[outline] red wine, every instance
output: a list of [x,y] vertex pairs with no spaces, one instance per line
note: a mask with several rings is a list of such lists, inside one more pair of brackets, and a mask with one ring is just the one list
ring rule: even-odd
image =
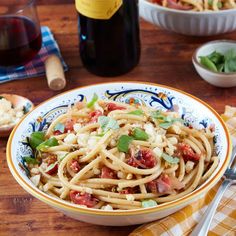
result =
[[79,20],[80,52],[81,58],[84,65],[88,70],[95,74],[102,76],[115,76],[123,74],[129,71],[138,64],[140,56],[140,48],[139,25],[138,4],[138,0],[124,0],[121,6],[115,14],[109,19],[93,19],[79,13]]
[[16,66],[23,65],[30,61],[37,54],[41,47],[42,43],[42,38],[40,29],[36,26],[34,22],[25,17],[11,16],[5,17],[0,17],[0,66]]

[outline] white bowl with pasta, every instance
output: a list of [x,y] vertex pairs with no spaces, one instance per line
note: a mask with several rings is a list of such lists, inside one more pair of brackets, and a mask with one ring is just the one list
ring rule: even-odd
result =
[[218,114],[208,105],[194,96],[172,88],[160,85],[137,82],[120,82],[118,83],[107,83],[79,88],[69,91],[48,100],[37,107],[25,117],[14,129],[7,144],[7,157],[8,165],[12,174],[20,185],[28,192],[40,200],[69,216],[78,220],[95,224],[119,226],[138,224],[149,222],[169,215],[198,199],[217,183],[222,176],[230,159],[231,147],[230,137],[224,123]]
[[[208,3],[206,8],[203,2],[202,5],[197,1],[191,0],[183,0],[182,3],[187,10],[183,10],[180,4],[176,4],[174,0],[165,0],[161,1],[164,5],[170,3],[169,7],[165,7],[156,3],[154,3],[150,0],[139,0],[139,6],[140,16],[144,19],[153,24],[161,28],[178,33],[186,35],[199,36],[205,36],[216,35],[220,34],[234,31],[236,28],[236,5],[235,1],[229,0],[225,0],[228,9],[221,10],[221,9],[217,7],[220,1],[216,0],[212,0],[212,3],[214,3],[214,10]],[[194,4],[186,4],[186,2],[192,3]],[[210,1],[207,0],[206,3]]]

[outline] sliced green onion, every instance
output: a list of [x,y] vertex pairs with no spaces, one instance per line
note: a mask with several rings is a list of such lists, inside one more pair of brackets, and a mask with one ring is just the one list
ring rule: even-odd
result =
[[173,157],[165,153],[162,153],[162,158],[166,161],[171,164],[175,164],[179,163],[179,158],[175,157]]
[[158,205],[156,201],[151,199],[149,200],[143,200],[142,203],[142,207],[144,208],[153,207]]
[[95,92],[92,99],[87,105],[88,109],[89,108],[93,107],[95,103],[96,103],[98,99],[98,96]]
[[111,129],[116,130],[114,129],[119,129],[119,125],[117,121],[115,119],[105,116],[99,116],[98,118],[98,122],[100,125],[104,133],[105,132],[106,132]]
[[118,142],[117,147],[120,152],[124,152],[127,153],[129,149],[129,144],[132,142],[133,138],[127,135],[123,135],[119,138]]
[[62,133],[64,133],[65,129],[65,125],[61,123],[57,123],[54,128],[54,131],[58,131]]

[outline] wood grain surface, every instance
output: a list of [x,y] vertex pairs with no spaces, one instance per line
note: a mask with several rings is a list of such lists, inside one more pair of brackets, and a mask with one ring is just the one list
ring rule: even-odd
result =
[[[152,25],[141,20],[141,29],[142,51],[140,63],[135,69],[128,74],[113,78],[104,78],[95,76],[86,71],[79,58],[77,28],[77,14],[72,0],[38,0],[38,9],[41,25],[46,25],[50,27],[60,47],[63,56],[70,69],[66,74],[67,80],[67,85],[64,91],[77,87],[85,85],[89,85],[107,81],[143,81],[163,84],[183,90],[196,96],[205,101],[220,113],[222,113],[226,104],[236,106],[236,88],[223,89],[214,87],[205,82],[198,76],[193,67],[191,60],[194,50],[200,45],[208,41],[218,39],[236,39],[236,32],[215,37],[188,37],[172,33],[159,29]],[[71,219],[44,204],[30,195],[20,187],[11,175],[7,166],[6,157],[6,149],[7,139],[0,139],[0,235],[15,235],[19,236],[24,235],[76,235],[83,236],[87,235],[102,236],[120,236],[127,235],[137,226],[123,227],[113,227],[97,226],[84,223]],[[46,79],[42,77],[24,80],[11,82],[0,85],[0,93],[14,93],[28,97],[36,105],[53,96],[59,93],[48,89]]]

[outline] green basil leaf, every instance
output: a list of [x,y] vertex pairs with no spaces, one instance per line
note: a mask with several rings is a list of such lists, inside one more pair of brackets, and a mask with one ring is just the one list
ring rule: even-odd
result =
[[26,157],[23,157],[24,162],[26,162],[28,164],[39,164],[39,163],[35,158],[28,156],[24,156]]
[[236,72],[236,57],[232,57],[234,58],[228,59],[225,61],[224,69],[224,72],[227,73]]
[[140,116],[144,114],[144,113],[141,109],[137,109],[139,110],[132,111],[128,113],[128,114]]
[[217,72],[217,68],[215,64],[206,56],[201,56],[200,59],[200,63],[205,67],[210,70],[214,72]]
[[61,123],[57,123],[54,128],[54,131],[58,131],[62,133],[64,133],[65,129],[65,125]]
[[173,157],[165,153],[162,153],[162,158],[166,161],[171,164],[175,164],[179,163],[179,158],[175,157]]
[[3,96],[0,96],[0,100],[4,98]]
[[93,107],[95,103],[96,103],[98,99],[98,96],[95,92],[92,99],[87,105],[88,109],[89,108]]
[[117,147],[120,152],[124,152],[127,153],[129,148],[129,144],[132,142],[133,138],[127,135],[123,135],[119,138],[118,142]]
[[142,207],[144,208],[153,207],[158,205],[156,201],[151,199],[149,200],[143,200],[142,203]]
[[132,135],[135,140],[141,140],[145,141],[148,140],[149,137],[147,133],[143,130],[139,128],[135,128],[132,132]]
[[207,56],[216,66],[221,63],[224,62],[224,55],[218,52],[214,51],[214,52]]
[[31,147],[32,148],[34,149],[42,143],[44,142],[45,138],[45,133],[40,131],[36,132],[33,132],[29,138],[29,143]]
[[51,138],[45,141],[38,146],[37,147],[36,149],[39,151],[44,151],[48,148],[50,147],[57,146],[59,145],[58,140],[54,137]]
[[225,60],[228,60],[236,57],[236,51],[232,49],[230,50],[229,50],[225,53],[224,58],[225,56]]
[[119,129],[119,125],[117,121],[115,119],[105,116],[99,116],[98,118],[98,122],[100,125],[103,131],[103,132],[107,132],[108,130],[112,129],[114,130]]
[[217,67],[218,72],[223,72],[224,70],[224,63],[220,63],[222,64],[218,64]]

